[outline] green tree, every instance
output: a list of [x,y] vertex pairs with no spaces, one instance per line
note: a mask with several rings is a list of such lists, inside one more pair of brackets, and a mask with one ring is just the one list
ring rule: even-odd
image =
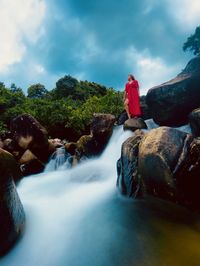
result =
[[194,34],[191,35],[184,44],[183,47],[183,51],[187,51],[188,50],[192,52],[193,52],[194,55],[199,55],[200,53],[200,26],[198,26],[195,31]]
[[45,87],[45,86],[39,83],[37,84],[32,85],[28,88],[27,93],[28,91],[28,97],[33,99],[40,98],[44,97],[48,92]]
[[74,94],[73,93],[75,88],[78,83],[78,81],[74,78],[69,75],[67,75],[60,79],[56,82],[56,87],[53,91],[55,97],[60,98],[67,97]]

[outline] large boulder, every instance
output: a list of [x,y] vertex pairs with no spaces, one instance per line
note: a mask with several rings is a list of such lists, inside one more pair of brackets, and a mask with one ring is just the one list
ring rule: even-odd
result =
[[174,177],[176,181],[176,186],[178,190],[179,194],[179,198],[178,201],[186,206],[187,206],[195,210],[196,210],[200,211],[200,192],[199,194],[200,188],[200,138],[195,138],[191,143],[189,148],[189,152],[181,162],[174,173]]
[[139,173],[143,181],[144,186],[147,193],[166,199],[176,201],[178,196],[177,186],[175,181],[174,174],[182,161],[184,160],[188,153],[188,149],[191,142],[193,138],[188,134],[180,131],[173,128],[165,127],[161,127],[156,129],[151,130],[148,134],[146,134],[140,143],[139,148],[138,161],[138,165]]
[[134,132],[135,131],[138,129],[147,129],[147,126],[145,122],[142,118],[131,118],[127,120],[126,120],[124,124],[124,130],[130,130]]
[[117,163],[117,174],[118,176],[117,181],[117,185],[121,193],[130,197],[132,197],[137,196],[140,188],[140,184],[138,178],[138,150],[139,144],[144,134],[143,132],[138,130],[135,135],[129,138],[122,144],[121,155],[121,156]]
[[112,134],[113,127],[116,120],[115,116],[110,114],[96,113],[93,115],[93,119],[91,125],[90,131],[91,135],[95,137],[96,138],[105,138],[106,140],[109,139]]
[[48,161],[49,157],[55,150],[55,149],[52,144],[48,141],[48,134],[46,130],[35,118],[28,114],[22,114],[24,115],[20,115],[16,118],[11,121],[11,131],[13,135],[14,139],[21,148],[25,150],[29,149],[42,163],[46,163]]
[[1,149],[0,150],[0,255],[2,255],[9,250],[14,243],[23,231],[25,222],[25,214],[21,202],[17,193],[14,181],[20,179],[20,170],[13,156],[9,153]]
[[197,96],[200,94],[200,56],[197,56],[190,61],[185,68],[178,76],[171,80],[158,86],[154,87],[148,91],[146,98],[146,102],[151,112],[152,117],[156,123],[162,126],[177,126],[185,124],[188,120],[188,116],[191,111],[200,106],[200,97]]
[[121,192],[127,196],[136,197],[141,194],[149,194],[163,199],[172,201],[196,210],[200,211],[200,195],[199,191],[200,187],[200,138],[195,138],[191,135],[180,131],[176,129],[167,127],[160,127],[142,135],[140,134],[126,140],[122,146],[122,152],[121,157],[117,164],[118,176],[117,184]]
[[104,114],[98,113],[93,115],[93,118],[90,129],[90,134],[88,135],[84,135],[76,142],[78,143],[67,143],[65,146],[66,151],[73,155],[74,161],[79,161],[80,159],[87,158],[95,156],[100,155],[106,146],[111,136],[113,131],[113,127],[116,120],[114,115],[109,114]]
[[193,136],[196,137],[200,137],[200,108],[198,108],[194,110],[190,113],[189,117],[189,121]]

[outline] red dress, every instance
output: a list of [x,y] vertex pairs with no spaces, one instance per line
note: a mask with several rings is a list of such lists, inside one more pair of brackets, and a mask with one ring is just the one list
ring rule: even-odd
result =
[[133,80],[133,82],[131,83],[127,83],[125,87],[125,90],[127,94],[129,110],[130,115],[134,117],[135,116],[141,116],[140,100],[139,93],[139,85],[137,80]]

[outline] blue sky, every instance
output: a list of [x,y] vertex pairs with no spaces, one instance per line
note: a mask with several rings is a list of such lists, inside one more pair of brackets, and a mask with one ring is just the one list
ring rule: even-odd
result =
[[181,71],[192,55],[188,53],[183,53],[182,46],[187,37],[194,32],[196,26],[200,24],[200,0],[126,0],[122,1],[110,0],[34,0],[0,0],[0,15],[1,19],[0,28],[1,35],[0,50],[0,80],[9,86],[12,82],[21,87],[26,91],[28,86],[35,83],[42,83],[49,89],[54,88],[57,80],[64,75],[69,74],[79,79],[97,82],[118,89],[122,89],[129,73],[133,73],[139,81],[141,88],[141,94],[145,94],[148,89],[173,77]]

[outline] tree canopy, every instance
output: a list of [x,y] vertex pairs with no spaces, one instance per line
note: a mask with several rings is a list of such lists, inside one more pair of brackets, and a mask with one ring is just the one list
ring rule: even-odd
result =
[[16,116],[24,113],[28,113],[35,117],[48,131],[51,137],[58,137],[64,139],[75,140],[83,134],[88,133],[91,120],[93,113],[98,112],[110,113],[118,116],[123,110],[122,97],[122,92],[118,92],[111,88],[107,88],[104,86],[93,82],[83,81],[79,81],[70,76],[66,76],[58,80],[56,87],[48,92],[42,84],[34,84],[29,87],[27,97],[20,88],[13,84],[8,89],[1,81],[0,86],[0,131],[8,130],[11,120]]
[[187,41],[183,44],[183,50],[185,51],[189,50],[189,51],[193,52],[194,55],[199,55],[200,53],[200,26],[198,26],[195,31],[192,35],[188,37]]

